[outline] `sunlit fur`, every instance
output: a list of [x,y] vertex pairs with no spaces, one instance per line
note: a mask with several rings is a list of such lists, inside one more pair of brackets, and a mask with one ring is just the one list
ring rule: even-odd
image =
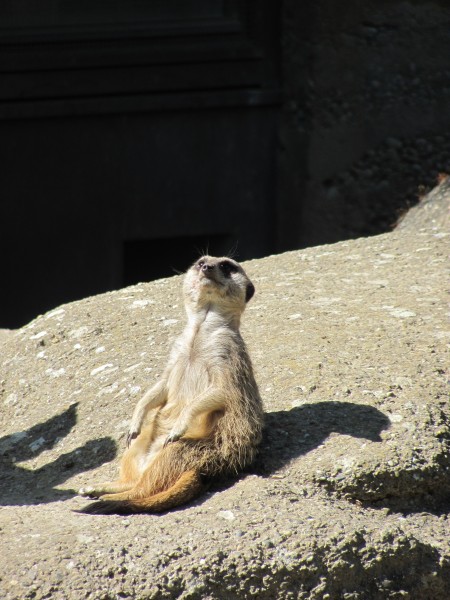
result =
[[[188,501],[200,493],[203,478],[229,473],[236,473],[252,462],[261,438],[263,417],[262,406],[249,355],[239,331],[240,317],[246,306],[246,299],[253,295],[254,288],[241,266],[231,259],[204,256],[189,269],[185,276],[183,287],[187,317],[187,326],[173,346],[167,366],[160,380],[143,397],[137,405],[132,418],[128,439],[130,444],[121,461],[120,477],[117,482],[83,489],[80,493],[102,499],[86,508],[88,512],[116,512],[163,511]],[[232,272],[223,272],[223,261],[231,262]]]

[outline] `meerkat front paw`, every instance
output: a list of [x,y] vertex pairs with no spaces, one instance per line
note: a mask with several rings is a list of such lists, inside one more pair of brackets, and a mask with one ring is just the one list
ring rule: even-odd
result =
[[179,440],[184,434],[186,430],[186,428],[180,429],[182,430],[177,430],[175,427],[169,434],[166,438],[164,442],[163,447],[165,447],[171,443],[173,443]]
[[163,446],[163,448],[167,447],[170,443],[173,443],[177,441],[181,438],[181,435],[173,434],[169,434],[165,440]]

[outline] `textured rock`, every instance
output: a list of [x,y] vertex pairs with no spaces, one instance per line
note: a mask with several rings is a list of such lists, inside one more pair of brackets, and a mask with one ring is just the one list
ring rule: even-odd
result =
[[0,343],[8,338],[11,333],[12,333],[11,330],[7,329],[0,329]]
[[447,310],[450,186],[447,180],[391,233],[247,262],[246,268],[258,290],[245,315],[243,331],[252,355],[267,414],[267,428],[258,463],[239,479],[217,482],[199,501],[165,515],[99,516],[76,513],[86,502],[72,491],[91,482],[114,477],[132,410],[142,391],[161,373],[171,340],[184,325],[179,277],[143,284],[62,306],[4,337],[0,346],[1,460],[1,597],[9,600],[28,598],[162,598],[365,599],[403,598],[447,600],[450,596],[450,553],[447,518],[450,505],[450,477],[448,381],[449,332]]

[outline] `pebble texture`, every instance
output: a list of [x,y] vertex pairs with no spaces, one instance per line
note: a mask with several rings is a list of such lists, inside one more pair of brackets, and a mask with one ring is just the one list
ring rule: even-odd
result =
[[0,377],[1,429],[0,595],[3,600],[84,598],[91,599],[259,599],[358,600],[396,598],[447,600],[450,596],[450,551],[448,514],[450,507],[450,411],[448,401],[448,276],[450,183],[444,180],[392,233],[273,256],[245,264],[258,292],[244,315],[243,333],[250,349],[267,414],[265,436],[257,463],[239,478],[218,482],[196,502],[164,515],[101,516],[76,513],[87,502],[74,493],[79,487],[115,477],[134,403],[162,370],[172,340],[185,324],[179,277],[147,283],[61,306],[0,339]]

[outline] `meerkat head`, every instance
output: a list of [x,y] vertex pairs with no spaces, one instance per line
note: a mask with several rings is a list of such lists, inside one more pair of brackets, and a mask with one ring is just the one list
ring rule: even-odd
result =
[[239,263],[227,257],[219,257],[203,256],[196,261],[186,273],[184,283],[184,290],[187,306],[194,309],[213,305],[220,309],[240,315],[245,308],[247,302],[253,297],[255,290],[254,286]]

